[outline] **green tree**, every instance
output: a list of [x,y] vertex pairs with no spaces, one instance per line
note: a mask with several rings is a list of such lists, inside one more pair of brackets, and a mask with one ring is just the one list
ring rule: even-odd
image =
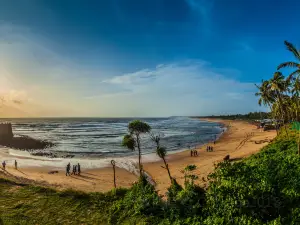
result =
[[[259,96],[258,104],[261,106],[263,104],[264,106],[268,106],[270,110],[271,114],[272,116],[273,114],[273,118],[277,118],[276,117],[274,113],[272,113],[274,105],[275,99],[274,91],[271,90],[270,85],[270,81],[264,80],[262,80],[262,82],[261,86],[259,86],[256,84],[254,85],[258,88],[258,92],[254,94],[256,95],[254,96]],[[277,121],[276,123],[276,131],[278,135],[278,130]]]
[[173,179],[170,172],[168,163],[166,161],[166,157],[165,159],[167,152],[167,151],[165,147],[161,147],[160,144],[160,135],[157,135],[151,134],[151,139],[155,142],[156,146],[156,154],[163,160],[165,167],[161,167],[167,170],[169,178],[172,184],[173,180]]
[[271,103],[274,102],[274,99],[272,94],[270,90],[270,85],[269,81],[263,80],[262,81],[261,87],[256,84],[255,85],[258,89],[259,90],[256,94],[255,92],[255,96],[259,96],[258,104],[261,106],[262,104],[269,107],[271,110]]
[[[277,103],[280,110],[280,118],[282,121],[284,125],[285,121],[285,112],[283,105],[283,93],[285,93],[288,89],[288,84],[284,77],[282,73],[277,71],[278,72],[275,72],[273,77],[270,80],[270,88],[275,94]],[[286,133],[287,137],[288,135],[288,133],[285,126],[284,126]]]
[[288,68],[288,67],[293,68],[296,70],[294,71],[289,75],[287,79],[290,80],[292,80],[296,74],[298,78],[300,74],[300,63],[299,65],[300,59],[300,51],[296,49],[296,47],[294,45],[287,41],[284,41],[284,43],[288,51],[289,49],[290,53],[291,51],[297,62],[288,61],[288,62],[281,63],[277,68],[279,71],[282,68]]
[[141,135],[147,133],[148,133],[151,131],[151,127],[146,123],[139,120],[133,120],[135,121],[131,121],[128,126],[128,134],[126,134],[123,138],[123,140],[122,145],[133,151],[138,150],[138,161],[140,176],[142,176],[142,170],[143,172],[141,161]]
[[184,175],[184,182],[186,187],[191,184],[192,185],[194,185],[194,180],[198,179],[198,176],[193,174],[193,170],[194,172],[197,168],[197,166],[193,164],[192,165],[188,165],[183,169],[185,170],[181,171]]

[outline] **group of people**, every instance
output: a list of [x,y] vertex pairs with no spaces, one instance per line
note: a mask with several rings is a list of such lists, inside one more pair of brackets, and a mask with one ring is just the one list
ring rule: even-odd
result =
[[[5,159],[2,163],[2,167],[5,172],[6,169],[6,164]],[[17,161],[16,159],[14,163],[15,164],[15,168],[17,171],[18,167],[17,165]]]
[[208,152],[212,152],[213,150],[213,146],[207,146],[206,151]]
[[71,168],[71,164],[69,163],[68,162],[66,169],[66,176],[75,175],[80,175],[81,171],[81,168],[79,162],[77,165],[73,165],[73,169],[71,174],[70,172]]
[[198,151],[196,149],[192,149],[191,152],[191,157],[194,156],[198,156]]

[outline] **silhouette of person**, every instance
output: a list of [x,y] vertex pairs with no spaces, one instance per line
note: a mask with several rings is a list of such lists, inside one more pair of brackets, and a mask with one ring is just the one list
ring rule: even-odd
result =
[[78,174],[79,176],[81,172],[81,168],[79,162],[78,164]]
[[6,162],[4,161],[2,162],[3,170],[5,170],[6,164]]
[[69,175],[70,177],[70,163],[68,163],[66,167],[66,176],[68,176]]

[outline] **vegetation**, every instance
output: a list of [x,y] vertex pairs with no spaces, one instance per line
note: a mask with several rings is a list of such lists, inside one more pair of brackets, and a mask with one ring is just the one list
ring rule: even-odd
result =
[[149,133],[151,131],[151,127],[146,123],[139,120],[135,120],[131,122],[130,122],[128,126],[128,130],[129,134],[125,135],[123,139],[122,145],[133,151],[137,149],[138,151],[138,161],[140,176],[142,176],[143,175],[142,170],[143,172],[141,161],[141,135],[145,133]]
[[[202,118],[216,118],[232,120],[236,119],[245,120],[256,120],[267,119],[271,118],[271,114],[266,112],[249,112],[251,113],[244,114],[226,115],[216,115],[206,116]],[[196,118],[200,118],[202,117],[198,117]]]
[[173,179],[170,172],[169,166],[166,161],[166,160],[165,156],[166,158],[167,151],[165,147],[160,146],[160,137],[161,139],[160,135],[157,135],[151,134],[151,138],[153,142],[154,141],[156,145],[156,154],[163,160],[165,167],[161,167],[167,170],[169,178],[172,184],[173,180]]
[[[290,67],[297,69],[294,71],[285,78],[283,74],[279,71],[276,71],[273,76],[270,80],[263,80],[261,86],[256,85],[259,90],[255,95],[260,97],[258,104],[263,104],[269,107],[271,111],[272,118],[282,121],[283,124],[286,124],[292,121],[295,122],[299,122],[300,120],[300,80],[300,64],[296,62],[286,62],[281,64],[276,68],[279,69]],[[290,42],[284,41],[287,48],[299,62],[300,59],[300,51],[295,48]],[[298,154],[300,154],[300,130],[298,130],[299,135],[298,142]],[[286,135],[288,136],[287,126],[284,126]]]

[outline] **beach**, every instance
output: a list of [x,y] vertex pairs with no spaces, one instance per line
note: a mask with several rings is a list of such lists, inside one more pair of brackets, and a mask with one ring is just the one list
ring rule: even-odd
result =
[[[201,120],[224,124],[227,128],[220,138],[215,144],[211,143],[206,144],[214,147],[214,152],[206,152],[206,145],[201,146],[201,148],[197,148],[198,152],[198,156],[194,157],[190,157],[190,151],[188,150],[171,154],[166,157],[172,176],[182,185],[184,181],[184,177],[181,172],[188,164],[195,164],[197,168],[194,174],[200,178],[195,182],[205,187],[207,184],[206,176],[214,170],[214,164],[223,160],[226,155],[230,155],[230,159],[237,160],[249,156],[257,152],[264,146],[268,144],[276,135],[276,130],[262,132],[255,126],[245,121],[213,119],[206,119],[202,118]],[[8,164],[5,173],[1,170],[0,176],[6,176],[13,177],[17,180],[29,183],[35,183],[56,188],[61,190],[69,188],[82,191],[91,192],[105,192],[113,189],[113,171],[112,166],[102,168],[86,169],[82,168],[82,172],[80,176],[75,175],[69,176],[65,176],[65,171],[60,167],[45,166],[41,167],[21,167],[17,170],[13,168],[13,165]],[[170,184],[170,181],[166,170],[162,168],[163,164],[162,160],[157,161],[157,160],[145,162],[143,165],[144,169],[152,178],[155,181],[158,192],[163,195],[166,191]],[[124,169],[116,167],[116,179],[117,187],[129,187],[138,179],[136,175]],[[16,156],[17,160],[21,161],[23,157]],[[55,173],[49,174],[50,171],[55,171]]]

